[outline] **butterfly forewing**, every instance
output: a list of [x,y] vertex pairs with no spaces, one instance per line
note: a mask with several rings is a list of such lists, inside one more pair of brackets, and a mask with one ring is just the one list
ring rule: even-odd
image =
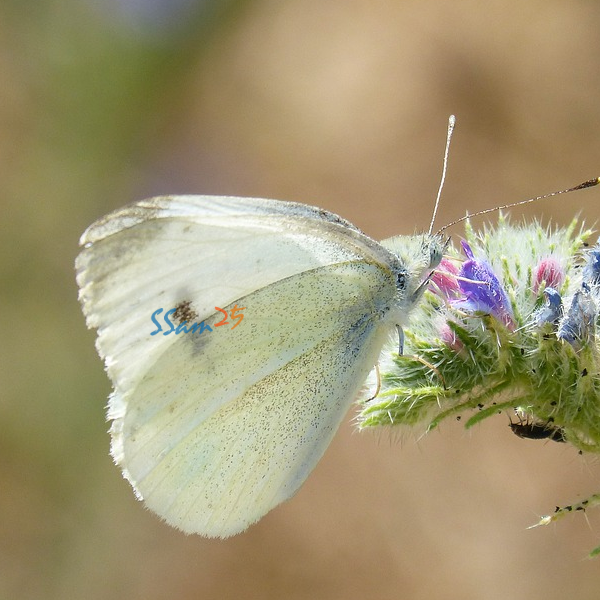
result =
[[322,210],[294,203],[257,199],[199,196],[181,196],[150,199],[118,210],[95,223],[82,236],[81,243],[84,247],[76,262],[80,297],[89,327],[98,328],[97,350],[106,361],[108,372],[116,388],[126,390],[137,384],[148,368],[174,340],[174,336],[148,336],[153,327],[149,316],[160,307],[167,310],[193,298],[195,311],[199,321],[213,313],[215,306],[222,307],[254,291],[286,277],[321,266],[359,258],[385,263],[392,256],[374,242],[337,216]]
[[[148,200],[117,211],[93,225],[82,237],[83,250],[77,261],[80,294],[89,326],[98,328],[98,348],[116,389],[109,402],[113,455],[138,493],[156,513],[184,531],[224,537],[239,532],[296,491],[321,456],[378,356],[390,325],[384,319],[397,300],[396,257],[341,218],[313,207],[269,200],[185,196]],[[154,310],[186,307],[180,314],[211,328],[201,332],[150,336]],[[215,307],[231,311],[236,304],[245,309],[242,323],[217,326],[223,316]]]

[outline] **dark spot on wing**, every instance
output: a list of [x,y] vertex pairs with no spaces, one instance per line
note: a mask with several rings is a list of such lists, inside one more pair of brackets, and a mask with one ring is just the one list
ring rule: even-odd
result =
[[173,315],[173,319],[178,322],[178,324],[185,322],[191,323],[193,321],[198,318],[198,313],[193,309],[191,301],[185,300],[177,304],[175,312]]

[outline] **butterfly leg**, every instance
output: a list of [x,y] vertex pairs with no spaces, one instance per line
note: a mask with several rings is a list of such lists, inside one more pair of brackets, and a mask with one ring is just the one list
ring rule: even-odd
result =
[[399,348],[398,353],[399,355],[403,355],[404,347],[404,343],[405,337],[403,329],[400,325],[396,325],[397,330],[399,339]]

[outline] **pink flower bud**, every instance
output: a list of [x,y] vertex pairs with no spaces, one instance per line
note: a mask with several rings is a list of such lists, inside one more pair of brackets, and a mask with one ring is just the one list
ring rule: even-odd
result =
[[565,279],[565,270],[558,260],[552,255],[541,260],[535,269],[533,277],[533,290],[536,294],[543,282],[545,287],[550,287],[556,290],[560,290]]
[[431,278],[432,285],[431,287],[432,291],[437,292],[446,299],[451,300],[461,296],[460,287],[456,278],[459,272],[458,267],[450,260],[444,258],[434,272]]
[[455,332],[451,329],[447,323],[444,323],[441,327],[439,332],[441,340],[445,343],[448,347],[458,353],[464,346],[462,342],[457,336]]

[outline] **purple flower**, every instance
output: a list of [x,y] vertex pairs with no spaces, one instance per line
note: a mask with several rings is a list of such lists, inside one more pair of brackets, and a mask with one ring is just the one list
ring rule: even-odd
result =
[[560,322],[557,333],[557,337],[567,342],[577,350],[594,339],[597,311],[596,304],[592,295],[585,284],[582,288],[575,293],[562,321]]
[[545,306],[537,310],[533,315],[535,324],[540,327],[546,323],[557,324],[563,313],[563,306],[561,294],[551,287],[546,287],[544,291]]
[[583,282],[589,286],[596,286],[600,284],[600,243],[598,243],[589,253],[587,257],[586,264],[583,271]]
[[511,305],[504,289],[488,263],[481,260],[476,260],[470,247],[465,241],[461,241],[462,247],[468,259],[461,267],[457,281],[464,298],[454,304],[472,312],[481,312],[490,314],[506,325],[509,329],[513,329],[515,324]]

